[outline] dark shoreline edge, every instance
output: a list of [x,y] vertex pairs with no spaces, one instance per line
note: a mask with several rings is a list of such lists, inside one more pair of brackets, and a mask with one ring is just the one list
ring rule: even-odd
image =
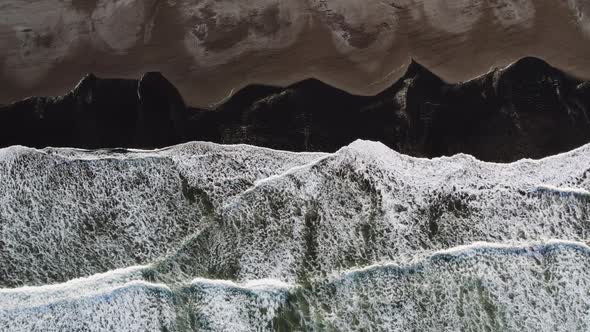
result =
[[569,150],[590,142],[590,82],[577,79],[537,58],[527,56],[502,69],[496,69],[466,82],[450,84],[413,60],[405,74],[388,88],[373,96],[354,95],[311,78],[285,87],[253,85],[243,88],[221,103],[210,108],[188,107],[177,89],[159,72],[148,72],[139,80],[97,78],[89,73],[66,95],[55,97],[32,97],[7,105],[0,106],[0,146],[21,145],[34,147],[117,148],[158,148],[190,141],[209,141],[219,143],[243,143],[283,150],[333,152],[357,139],[380,141],[397,151],[414,156],[429,157],[467,153],[485,161],[508,162],[524,158],[540,158]]

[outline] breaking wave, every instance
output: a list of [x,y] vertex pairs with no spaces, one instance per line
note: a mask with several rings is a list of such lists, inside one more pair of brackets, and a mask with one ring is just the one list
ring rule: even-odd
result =
[[590,249],[586,244],[590,227],[590,146],[540,160],[524,160],[509,164],[484,163],[466,155],[425,160],[402,155],[377,142],[357,141],[333,154],[284,152],[243,145],[189,143],[155,151],[121,150],[32,149],[16,146],[0,150],[0,288],[0,329],[12,331],[116,330],[161,331],[417,330],[586,330],[590,328],[590,276]]

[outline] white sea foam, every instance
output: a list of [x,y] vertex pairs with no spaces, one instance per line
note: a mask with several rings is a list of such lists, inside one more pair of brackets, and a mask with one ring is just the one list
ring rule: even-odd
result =
[[590,146],[540,160],[523,160],[509,164],[485,163],[466,155],[428,159],[407,157],[377,142],[356,141],[332,154],[291,153],[242,145],[226,146],[208,143],[189,143],[152,151],[131,150],[117,152],[51,148],[43,150],[15,147],[0,150],[0,240],[4,246],[0,254],[0,281],[11,288],[0,289],[0,330],[67,330],[73,326],[85,326],[90,330],[106,330],[124,326],[131,330],[267,330],[288,329],[311,330],[445,330],[564,330],[587,329],[586,314],[590,299],[584,290],[590,285],[585,273],[590,266],[588,243],[589,237]]
[[[574,204],[559,197],[529,196],[529,188],[539,188],[538,183],[549,183],[573,193],[585,193],[590,186],[585,174],[589,172],[590,158],[587,146],[564,154],[540,160],[524,160],[510,164],[485,163],[466,155],[430,159],[414,158],[396,153],[381,143],[357,141],[337,152],[257,182],[225,206],[223,217],[224,225],[233,226],[231,232],[217,231],[227,244],[225,254],[240,258],[239,280],[271,278],[292,282],[298,278],[296,272],[306,266],[321,274],[330,274],[353,265],[390,260],[411,261],[414,256],[442,249],[481,241],[507,243],[558,238],[586,241],[589,229],[584,221],[588,218],[588,205]],[[310,235],[317,254],[315,265],[307,266],[309,243]],[[310,217],[316,218],[314,229],[309,228]],[[235,242],[235,232],[239,233],[239,242]]]
[[590,265],[589,249],[585,244],[556,240],[543,243],[513,245],[481,244],[449,250],[454,259],[442,259],[438,253],[412,265],[387,264],[369,269],[353,271],[345,274],[338,279],[316,287],[313,295],[306,298],[312,303],[312,316],[324,321],[329,328],[344,331],[364,329],[401,331],[414,330],[438,331],[443,330],[494,330],[557,331],[586,330],[590,325],[587,313],[589,301],[586,289],[590,284],[586,271]]
[[[281,323],[307,330],[330,328],[347,331],[365,328],[396,330],[416,329],[433,331],[450,327],[454,329],[473,328],[477,330],[489,328],[511,329],[520,326],[526,330],[537,329],[541,331],[583,329],[590,324],[584,313],[589,302],[586,293],[579,290],[590,286],[590,279],[585,272],[590,266],[590,249],[585,243],[563,240],[550,240],[542,242],[506,244],[477,243],[434,252],[411,264],[385,263],[347,271],[336,278],[320,280],[309,286],[287,284],[277,280],[252,280],[242,283],[226,280],[196,278],[185,286],[173,288],[143,281],[121,281],[145,267],[135,267],[52,286],[26,287],[0,292],[0,303],[10,302],[10,297],[20,297],[19,302],[0,308],[0,327],[16,331],[28,331],[42,328],[53,331],[83,324],[91,330],[106,330],[123,326],[128,330],[136,331],[162,328],[186,330],[185,314],[194,316],[193,328],[217,331],[234,330],[238,331],[275,330]],[[122,284],[94,292],[93,286],[109,279],[120,279]],[[55,290],[71,288],[69,297]],[[295,296],[301,287],[312,287],[307,291]],[[295,317],[285,316],[288,311]]]
[[293,285],[283,282],[279,280],[267,279],[253,280],[249,280],[243,283],[237,283],[233,281],[229,280],[212,279],[200,278],[196,278],[190,283],[194,284],[203,285],[219,286],[240,289],[250,289],[254,290],[259,289],[289,289],[293,287]]
[[590,191],[583,189],[578,188],[562,187],[558,187],[551,185],[538,185],[529,192],[539,193],[544,194],[544,193],[555,194],[564,197],[583,197],[590,198]]
[[228,200],[253,185],[256,180],[278,173],[323,156],[323,154],[297,154],[244,146],[224,146],[206,143],[188,143],[165,149],[150,151],[129,150],[125,153],[93,152],[76,149],[54,149],[38,150],[20,147],[0,149],[0,184],[4,190],[0,193],[0,237],[6,245],[0,259],[1,283],[8,282],[12,285],[35,284],[61,281],[136,264],[144,264],[163,256],[181,244],[185,238],[197,233],[211,221],[211,214]]

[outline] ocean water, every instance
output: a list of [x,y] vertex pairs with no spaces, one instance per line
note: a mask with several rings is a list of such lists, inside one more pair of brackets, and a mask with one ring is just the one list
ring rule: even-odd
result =
[[0,331],[523,331],[583,331],[590,330],[590,249],[587,244],[590,228],[590,146],[540,160],[524,160],[509,164],[484,163],[466,155],[424,160],[402,155],[379,143],[359,140],[332,154],[283,152],[243,145],[220,145],[196,142],[153,151],[93,151],[47,148],[42,151],[18,146],[0,149]]

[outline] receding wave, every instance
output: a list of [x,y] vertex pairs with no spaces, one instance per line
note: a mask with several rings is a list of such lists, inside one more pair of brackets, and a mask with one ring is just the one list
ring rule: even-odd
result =
[[589,278],[586,272],[590,265],[590,248],[579,242],[552,240],[544,242],[504,245],[480,243],[435,252],[413,263],[402,265],[384,262],[335,274],[310,283],[292,284],[270,279],[237,283],[232,281],[200,278],[170,287],[145,281],[138,271],[149,267],[129,268],[53,286],[24,287],[0,291],[0,326],[9,331],[43,330],[48,331],[69,330],[73,326],[84,326],[86,330],[101,331],[123,328],[128,331],[197,330],[239,331],[282,330],[330,330],[353,331],[362,329],[385,330],[466,330],[513,330],[521,328],[545,331],[564,330],[586,330],[590,324],[586,317]]

